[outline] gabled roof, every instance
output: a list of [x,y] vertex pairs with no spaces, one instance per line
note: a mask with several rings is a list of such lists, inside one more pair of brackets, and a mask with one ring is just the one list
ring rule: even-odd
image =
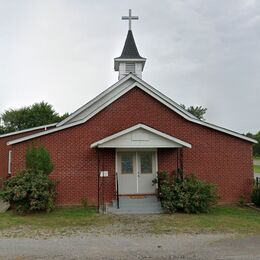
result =
[[138,87],[159,101],[163,103],[171,109],[182,116],[185,115],[190,118],[197,119],[196,117],[184,109],[179,105],[175,102],[142,80],[138,77],[131,73],[104,91],[95,98],[90,101],[77,110],[61,122],[57,124],[58,127],[67,124],[74,122],[83,120],[84,122],[97,113],[102,109],[107,106],[121,96],[135,87]]
[[191,148],[191,144],[157,130],[146,125],[142,124],[138,124],[131,127],[109,136],[102,139],[94,143],[89,147],[93,148],[97,147],[104,148],[167,148],[186,147]]
[[253,143],[257,143],[257,141],[244,135],[238,133],[200,120],[190,113],[188,112],[175,102],[151,86],[141,79],[130,73],[125,77],[120,80],[116,83],[104,91],[95,98],[90,101],[77,110],[61,122],[57,124],[56,128],[45,131],[21,138],[8,142],[8,145],[14,144],[45,135],[53,133],[59,131],[84,123],[91,118],[101,111],[106,107],[126,93],[135,87],[139,88],[184,118],[189,121],[193,123],[201,125],[236,137]]
[[0,138],[8,137],[11,136],[24,133],[28,132],[42,129],[46,129],[46,130],[51,127],[54,127],[58,124],[56,123],[51,123],[53,124],[44,125],[35,127],[22,130],[9,133],[0,135]]
[[120,57],[117,58],[121,59],[143,59],[140,55],[137,48],[133,35],[132,30],[128,30],[127,38],[126,39],[122,53]]

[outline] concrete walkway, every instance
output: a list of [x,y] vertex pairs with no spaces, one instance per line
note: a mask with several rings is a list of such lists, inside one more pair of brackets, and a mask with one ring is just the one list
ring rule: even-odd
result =
[[102,235],[98,236],[94,235],[85,235],[74,237],[55,238],[43,239],[9,238],[0,238],[0,259],[98,259],[190,259],[210,260],[217,259],[239,259],[243,260],[252,259],[260,259],[260,236],[240,238],[222,234],[210,234],[188,235],[183,234],[179,235],[143,235],[145,236]]

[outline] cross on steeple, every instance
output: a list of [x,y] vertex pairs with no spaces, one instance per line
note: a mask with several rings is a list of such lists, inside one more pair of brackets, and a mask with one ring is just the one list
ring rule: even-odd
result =
[[137,20],[140,18],[137,16],[132,16],[132,11],[133,10],[129,9],[129,16],[122,16],[122,20],[129,20],[129,30],[131,30],[131,24],[132,20]]

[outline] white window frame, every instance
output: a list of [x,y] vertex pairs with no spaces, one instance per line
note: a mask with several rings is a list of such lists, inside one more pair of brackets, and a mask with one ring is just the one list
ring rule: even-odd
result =
[[13,151],[9,150],[8,155],[8,174],[11,175],[12,174],[12,170],[11,172],[12,168],[11,170],[12,156],[12,152]]

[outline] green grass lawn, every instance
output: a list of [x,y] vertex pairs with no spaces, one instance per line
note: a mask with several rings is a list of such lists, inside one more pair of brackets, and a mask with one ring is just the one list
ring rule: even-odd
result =
[[120,226],[120,229],[117,229],[116,232],[128,233],[130,231],[136,233],[152,233],[156,234],[173,233],[181,233],[186,232],[190,233],[201,232],[221,232],[245,234],[260,234],[260,213],[247,207],[243,208],[236,206],[216,206],[207,214],[190,215],[177,213],[170,215],[166,214],[146,216],[116,216],[97,214],[94,209],[74,208],[66,208],[58,209],[48,214],[40,213],[21,216],[17,215],[10,211],[5,213],[0,214],[0,231],[13,230],[24,228],[28,230],[42,230],[46,231],[51,230],[68,229],[66,230],[76,229],[81,231],[87,231],[89,227],[99,230],[99,234],[103,234],[102,229],[108,229],[110,233],[116,227]]
[[254,165],[254,172],[256,173],[260,173],[260,165]]
[[77,226],[80,227],[87,227],[93,225],[99,226],[106,224],[109,219],[103,217],[105,215],[97,214],[95,209],[86,209],[79,207],[75,207],[71,208],[59,208],[50,213],[38,213],[23,215],[16,215],[13,211],[9,211],[5,213],[0,213],[0,230],[6,228],[17,226],[26,225],[35,227],[52,228],[60,228]]
[[172,232],[172,230],[176,230],[176,232],[220,232],[246,234],[260,234],[260,212],[251,209],[246,207],[230,206],[215,206],[209,213],[205,214],[194,215],[178,214],[168,215],[163,217],[163,221],[155,223],[154,230],[155,233],[159,233]]

